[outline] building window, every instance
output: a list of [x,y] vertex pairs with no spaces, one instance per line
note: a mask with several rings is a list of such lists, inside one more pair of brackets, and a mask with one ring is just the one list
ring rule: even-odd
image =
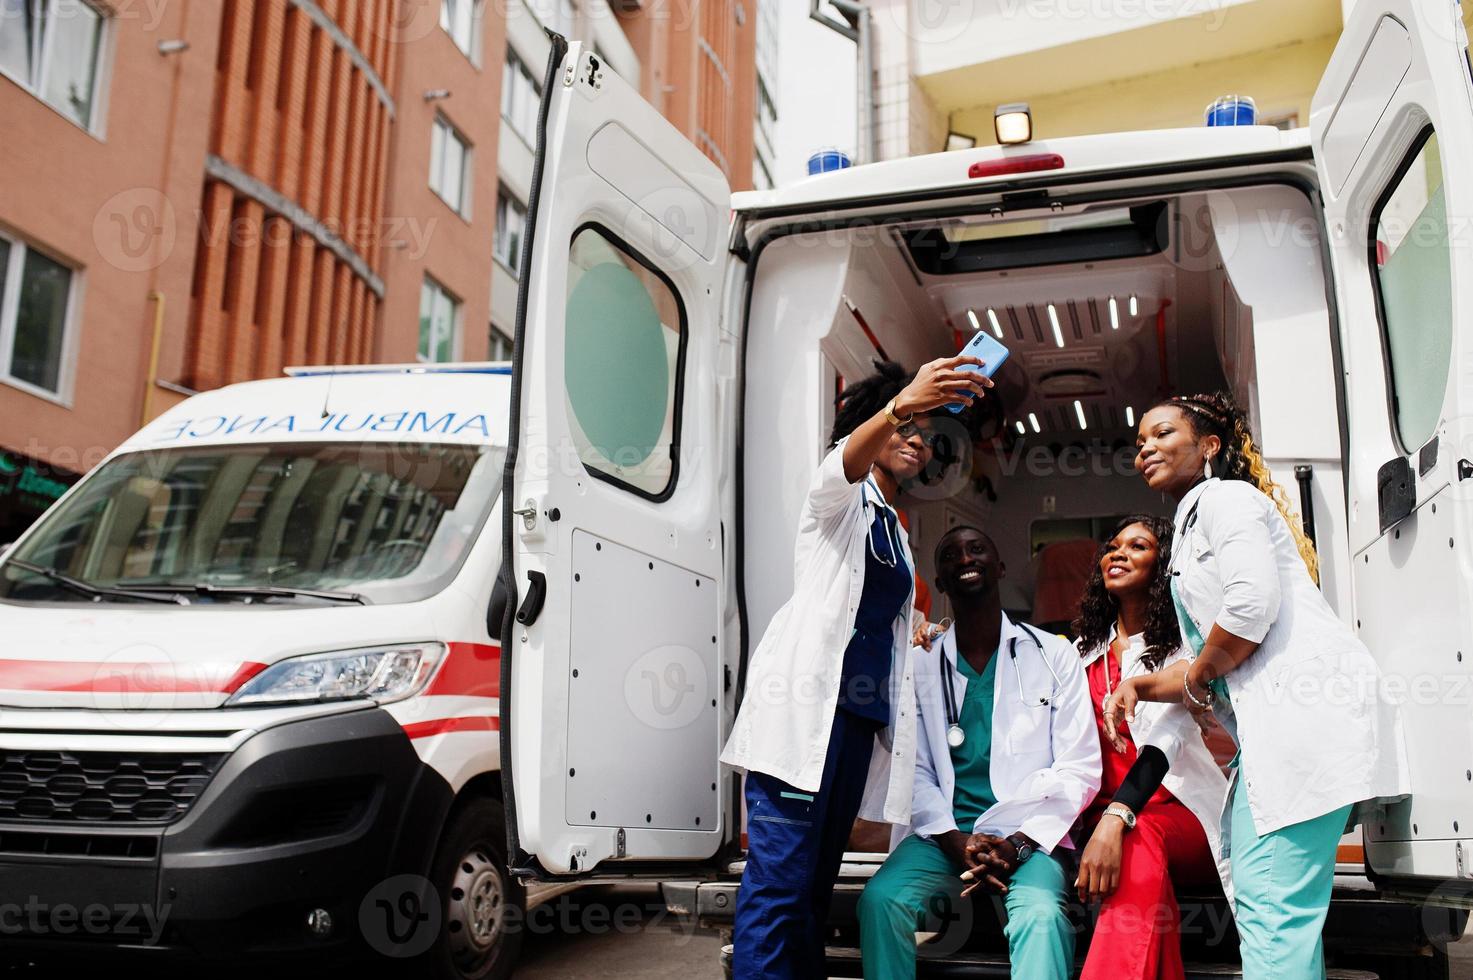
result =
[[522,243],[524,239],[526,222],[526,207],[502,186],[498,194],[494,244],[494,256],[515,275],[519,274],[519,267]]
[[574,0],[528,0],[529,5],[538,19],[544,27],[572,39],[576,20],[577,8]]
[[489,329],[488,361],[510,361],[512,357],[513,345],[513,338],[501,330],[493,322]]
[[1376,233],[1372,245],[1378,297],[1391,384],[1393,417],[1403,451],[1412,452],[1432,439],[1440,422],[1450,372],[1454,328],[1449,228],[1438,139],[1429,128],[1406,161],[1372,217]]
[[102,12],[82,0],[0,0],[0,71],[85,128],[93,129],[105,22]]
[[0,377],[55,395],[61,394],[63,353],[66,345],[72,295],[73,273],[71,269],[17,241],[0,237]]
[[573,424],[573,442],[585,467],[594,475],[653,500],[664,500],[672,493],[676,479],[680,423],[678,399],[687,325],[685,309],[672,281],[645,258],[591,224],[574,233],[568,270],[564,350],[564,391]]
[[451,37],[463,53],[475,63],[479,62],[479,41],[482,3],[477,0],[441,0],[440,17],[440,25]]
[[535,144],[537,117],[541,94],[539,85],[523,61],[509,47],[505,63],[502,92],[502,114],[513,130],[529,145]]
[[461,135],[442,117],[436,117],[433,126],[429,185],[448,205],[464,216],[469,215],[469,195],[468,188],[471,148]]
[[445,363],[455,360],[460,312],[460,302],[432,278],[426,277],[422,287],[419,330],[418,359],[423,362]]

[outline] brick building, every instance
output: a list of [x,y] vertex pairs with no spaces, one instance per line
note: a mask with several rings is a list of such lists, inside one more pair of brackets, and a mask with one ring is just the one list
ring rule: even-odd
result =
[[0,9],[0,130],[0,243],[0,543],[10,539],[68,484],[144,421],[193,391],[275,373],[294,363],[475,359],[506,356],[532,159],[532,127],[548,49],[544,28],[590,44],[726,171],[734,188],[750,187],[759,159],[757,29],[759,0],[454,0],[228,0],[150,4],[111,0],[15,0]]

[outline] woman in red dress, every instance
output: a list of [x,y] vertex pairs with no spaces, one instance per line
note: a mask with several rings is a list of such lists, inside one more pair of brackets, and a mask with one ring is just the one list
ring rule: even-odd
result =
[[1226,861],[1221,860],[1220,815],[1227,785],[1196,723],[1181,705],[1141,703],[1114,740],[1103,725],[1103,703],[1125,678],[1143,675],[1184,657],[1167,572],[1172,525],[1158,517],[1136,516],[1122,521],[1102,549],[1073,628],[1084,661],[1103,748],[1103,785],[1081,819],[1090,837],[1081,857],[1077,886],[1082,902],[1100,901],[1099,916],[1080,980],[1178,980],[1184,976],[1176,886],[1201,887],[1219,879],[1230,888]]

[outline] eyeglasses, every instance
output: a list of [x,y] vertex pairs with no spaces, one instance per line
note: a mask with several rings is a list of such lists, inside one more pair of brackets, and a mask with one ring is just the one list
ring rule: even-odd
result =
[[927,447],[934,449],[943,436],[928,429],[924,429],[914,422],[906,422],[896,428],[896,434],[904,440],[908,440],[918,435]]

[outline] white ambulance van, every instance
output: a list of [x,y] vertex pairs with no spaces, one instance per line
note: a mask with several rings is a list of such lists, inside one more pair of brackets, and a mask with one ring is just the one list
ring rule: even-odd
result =
[[[1461,9],[1453,0],[1358,0],[1320,87],[1308,130],[1191,129],[1046,140],[875,164],[733,198],[720,171],[584,46],[552,40],[520,279],[514,366],[310,371],[197,396],[151,424],[59,501],[0,562],[0,876],[43,903],[153,908],[160,927],[134,942],[204,952],[297,952],[351,942],[425,957],[440,977],[501,976],[515,953],[521,881],[662,880],[671,904],[710,922],[730,918],[740,864],[741,782],[716,761],[745,685],[744,660],[791,589],[791,546],[805,487],[825,448],[835,391],[883,357],[915,366],[988,329],[1012,350],[979,428],[949,428],[944,458],[903,502],[923,579],[938,535],[961,520],[987,527],[1009,567],[1008,610],[1050,623],[1072,553],[1120,514],[1170,511],[1129,469],[1135,420],[1159,395],[1225,387],[1248,407],[1275,475],[1314,527],[1327,597],[1372,649],[1406,706],[1414,796],[1346,845],[1326,944],[1339,976],[1446,977],[1445,938],[1460,935],[1473,894],[1473,497],[1463,483],[1473,472],[1473,250],[1473,95]],[[853,855],[836,909],[835,973],[854,971],[847,904],[883,855]],[[942,967],[998,970],[998,950],[966,927]],[[1191,955],[1231,960],[1232,940],[1219,921]],[[56,930],[32,930],[14,942],[58,941]]]

